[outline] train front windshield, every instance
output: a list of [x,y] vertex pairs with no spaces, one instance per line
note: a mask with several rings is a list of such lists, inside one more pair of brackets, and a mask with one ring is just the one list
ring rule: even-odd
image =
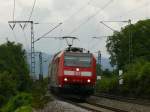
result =
[[67,66],[82,67],[90,67],[91,65],[91,54],[87,53],[82,54],[84,53],[74,54],[72,54],[66,53],[64,57],[64,65]]

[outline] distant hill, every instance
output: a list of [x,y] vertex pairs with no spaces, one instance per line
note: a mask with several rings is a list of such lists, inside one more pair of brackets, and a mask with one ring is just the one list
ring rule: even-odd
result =
[[[48,72],[48,67],[50,62],[51,62],[53,55],[48,54],[46,53],[42,53],[43,61],[43,72],[44,76],[47,76]],[[106,69],[106,68],[110,70],[112,70],[112,68],[109,62],[109,59],[104,57],[103,56],[101,61],[102,65],[102,69]],[[40,72],[39,69],[40,71],[39,64],[40,66],[39,59],[39,55],[37,52],[35,58],[36,56],[36,66],[35,71],[37,72],[35,72],[37,76],[38,76]],[[30,58],[31,60],[30,54],[31,53],[27,53],[27,60],[30,67],[30,61],[31,63]]]

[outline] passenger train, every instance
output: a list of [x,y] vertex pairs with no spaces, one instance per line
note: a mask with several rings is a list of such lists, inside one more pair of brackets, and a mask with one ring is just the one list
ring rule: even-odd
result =
[[53,58],[51,63],[49,65],[49,74],[48,72],[49,80],[49,87],[52,92],[59,95],[65,94],[66,95],[71,95],[78,96],[84,98],[86,98],[93,94],[96,82],[96,59],[94,55],[88,51],[85,52],[83,48],[72,47],[68,47],[68,48],[55,54]]

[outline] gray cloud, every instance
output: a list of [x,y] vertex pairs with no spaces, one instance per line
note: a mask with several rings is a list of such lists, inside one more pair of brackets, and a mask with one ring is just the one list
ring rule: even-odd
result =
[[[80,24],[85,22],[89,17],[95,14],[95,12],[102,8],[109,0],[53,0],[47,0],[37,1],[33,14],[32,19],[36,22],[45,22],[49,24],[43,24],[35,25],[35,38],[37,38],[47,31],[51,29],[59,23],[62,22],[64,23],[58,28],[47,36],[62,36],[69,35],[73,29],[77,28],[77,30],[70,35],[79,37],[80,41],[75,41],[75,46],[79,46],[87,48],[94,52],[97,50],[101,50],[104,56],[108,56],[105,46],[106,37],[99,40],[93,40],[89,37],[96,36],[111,35],[113,32],[101,24],[100,25],[99,21],[104,20],[127,20],[131,18],[133,23],[141,19],[149,18],[150,2],[149,0],[114,0],[106,9],[102,11],[85,24],[78,28]],[[10,40],[15,40],[12,32],[8,26],[7,21],[11,20],[12,16],[13,2],[9,0],[2,0],[0,6],[0,33],[2,37],[0,40],[1,43],[5,42],[6,38],[8,35]],[[49,53],[54,53],[59,50],[65,48],[66,46],[65,42],[53,39],[46,40],[44,39],[36,43],[36,50],[37,50]],[[32,8],[33,0],[16,0],[15,20],[26,20],[28,17]],[[30,42],[30,30],[29,25],[25,31],[25,36],[22,30],[17,26],[14,31],[17,37],[17,41],[24,44],[25,48],[29,48]],[[118,31],[122,27],[126,25],[126,23],[106,23]],[[24,36],[28,37],[25,41]],[[89,5],[87,3],[90,1]]]

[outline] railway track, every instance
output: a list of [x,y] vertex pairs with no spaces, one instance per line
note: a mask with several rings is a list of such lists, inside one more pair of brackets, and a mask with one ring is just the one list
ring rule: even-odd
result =
[[72,99],[67,97],[67,98],[60,99],[58,100],[63,100],[63,101],[71,104],[84,109],[89,110],[93,112],[150,112],[150,107],[145,105],[141,105],[132,103],[130,103],[123,101],[118,100],[114,100],[111,98],[109,99],[108,97],[107,99],[105,98],[93,96],[92,96],[85,101],[84,102],[78,99]]
[[82,108],[95,112],[128,112],[126,111],[114,108],[107,107],[107,106],[100,105],[98,104],[90,103],[86,102],[88,103],[80,103],[74,104]]
[[107,106],[101,105],[93,102],[85,101],[87,102],[82,102],[74,101],[66,99],[63,99],[63,101],[64,101],[71,104],[82,108],[93,112],[128,112],[123,110],[122,110],[115,108],[114,108]]
[[150,106],[150,100],[143,99],[139,99],[126,97],[118,96],[114,95],[102,94],[95,94],[94,97],[98,97],[102,98],[100,97],[105,98],[116,100],[130,103],[137,104],[141,105]]

